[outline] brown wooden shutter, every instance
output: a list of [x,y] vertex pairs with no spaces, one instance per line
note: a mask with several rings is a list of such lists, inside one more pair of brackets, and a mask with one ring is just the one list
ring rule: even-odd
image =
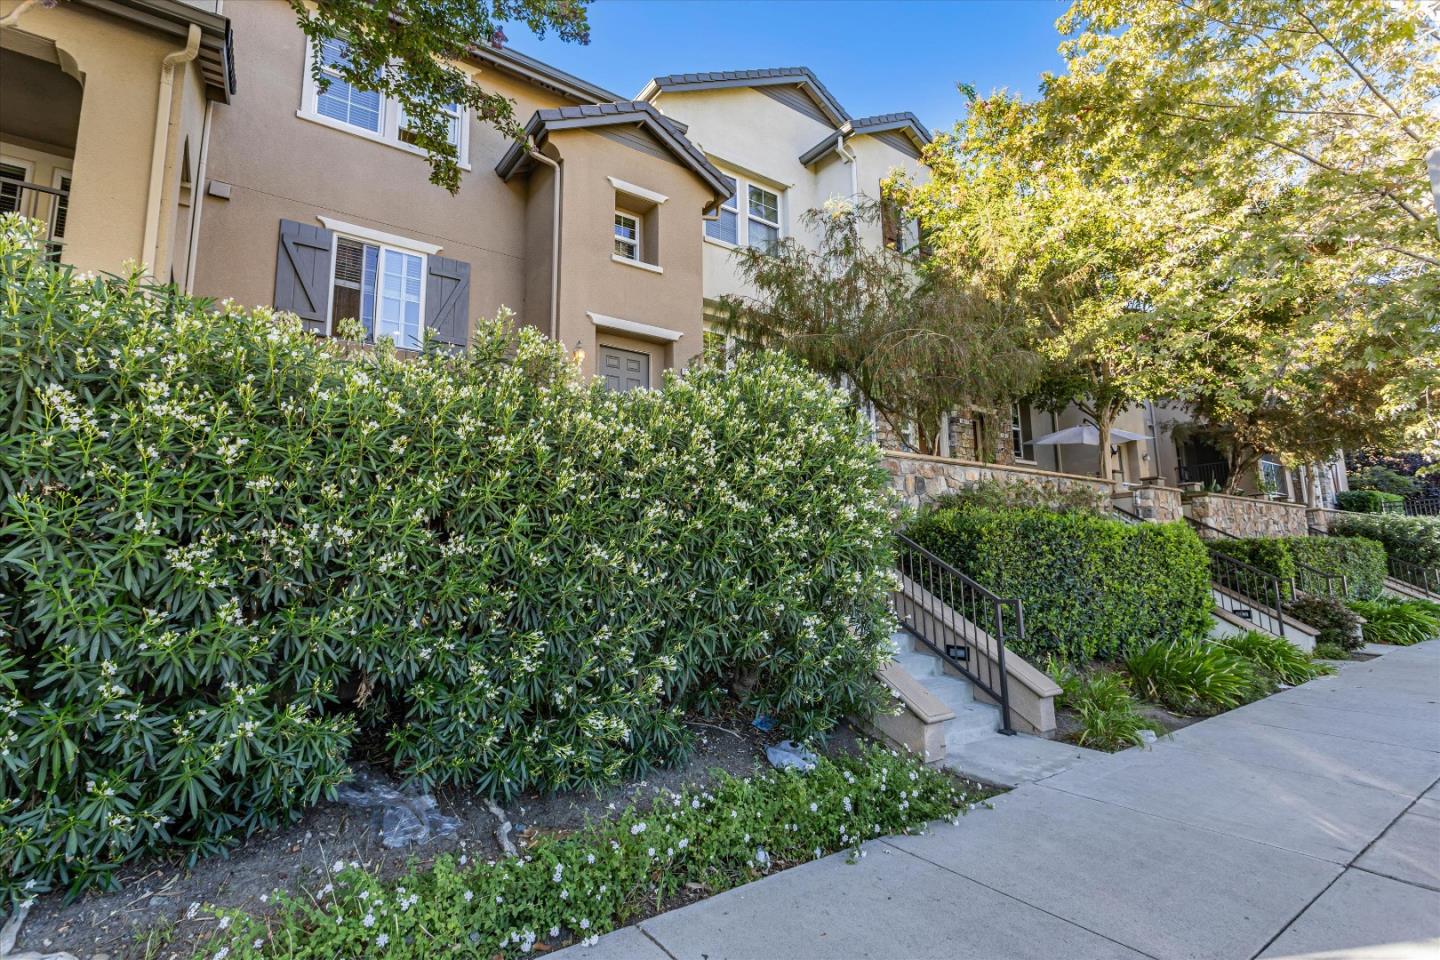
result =
[[429,256],[428,261],[425,326],[433,331],[437,340],[463,348],[468,344],[470,284],[470,263],[434,256]]
[[274,305],[276,309],[294,313],[301,318],[306,329],[316,333],[327,334],[328,329],[333,233],[326,229],[295,221],[281,220],[278,245]]

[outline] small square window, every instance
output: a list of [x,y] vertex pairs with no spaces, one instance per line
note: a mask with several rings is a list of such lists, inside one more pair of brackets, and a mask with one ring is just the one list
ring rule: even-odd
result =
[[616,256],[635,261],[640,261],[640,225],[638,217],[618,210],[614,217],[614,252]]
[[315,110],[319,115],[375,133],[380,132],[382,127],[383,99],[377,91],[360,89],[342,79],[339,68],[349,66],[348,44],[341,40],[327,39],[321,45],[321,71],[329,82],[323,92],[317,88]]

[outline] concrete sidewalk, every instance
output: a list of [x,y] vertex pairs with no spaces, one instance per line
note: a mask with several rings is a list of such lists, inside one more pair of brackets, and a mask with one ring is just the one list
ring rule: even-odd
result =
[[1148,750],[1127,751],[1018,788],[952,826],[867,844],[865,858],[851,866],[841,854],[789,870],[609,935],[593,947],[561,951],[565,960],[805,960],[812,958],[1037,958],[1194,958],[1204,960],[1297,957],[1440,960],[1440,645],[1439,641],[1406,648],[1190,727]]

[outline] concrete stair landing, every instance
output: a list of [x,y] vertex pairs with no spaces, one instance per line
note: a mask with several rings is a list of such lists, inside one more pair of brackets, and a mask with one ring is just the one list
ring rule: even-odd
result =
[[907,632],[901,629],[892,636],[896,662],[956,715],[944,725],[945,754],[941,766],[961,776],[997,786],[1010,787],[1052,776],[1089,759],[1106,758],[1107,754],[1040,737],[1023,734],[1005,735],[998,733],[1001,722],[1000,706],[976,698],[972,682],[951,669]]

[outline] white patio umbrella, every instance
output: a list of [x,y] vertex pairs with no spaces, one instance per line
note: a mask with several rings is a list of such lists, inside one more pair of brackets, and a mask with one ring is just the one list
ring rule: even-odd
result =
[[[1099,446],[1099,431],[1093,424],[1085,424],[1081,426],[1071,427],[1036,438],[1033,442],[1034,445],[1082,445]],[[1149,436],[1113,428],[1110,432],[1110,439],[1112,443],[1149,440]]]

